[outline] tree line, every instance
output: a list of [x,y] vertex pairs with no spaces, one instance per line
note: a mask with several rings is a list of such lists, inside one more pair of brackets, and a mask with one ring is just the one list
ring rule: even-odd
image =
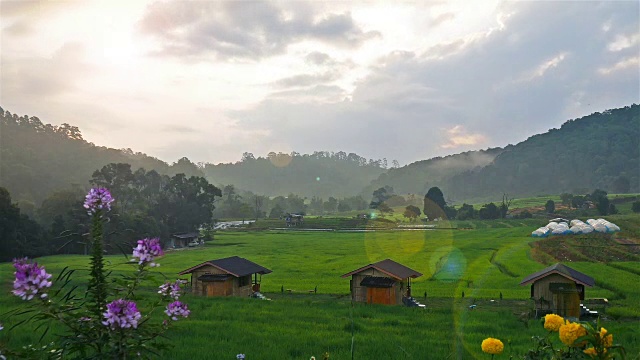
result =
[[[116,200],[105,228],[106,237],[105,248],[108,253],[119,253],[121,249],[129,249],[141,237],[159,237],[165,242],[175,233],[198,231],[201,226],[211,226],[215,203],[222,195],[222,191],[202,177],[190,176],[181,173],[172,176],[162,175],[154,170],[147,171],[142,168],[132,172],[130,164],[120,163],[111,163],[94,172],[90,180],[91,186],[108,188]],[[0,187],[0,220],[1,228],[0,261],[6,261],[18,256],[36,256],[52,254],[86,254],[91,250],[87,248],[86,210],[82,207],[87,188],[81,186],[74,186],[67,189],[54,192],[42,202],[42,206],[35,211],[33,219],[22,213],[16,204],[12,203],[9,191]]]

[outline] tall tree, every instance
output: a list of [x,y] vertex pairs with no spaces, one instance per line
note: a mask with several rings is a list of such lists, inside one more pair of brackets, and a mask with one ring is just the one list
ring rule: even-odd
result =
[[426,194],[424,198],[424,202],[423,213],[431,220],[442,217],[445,217],[444,209],[446,205],[446,203],[443,192],[437,187],[431,187]]
[[553,200],[549,199],[545,204],[545,211],[550,214],[551,214],[555,212],[555,203]]

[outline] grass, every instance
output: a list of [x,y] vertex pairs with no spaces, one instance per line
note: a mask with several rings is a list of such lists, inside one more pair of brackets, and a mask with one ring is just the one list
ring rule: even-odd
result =
[[[530,347],[530,336],[545,334],[537,322],[525,317],[531,306],[528,287],[518,286],[524,277],[545,267],[532,256],[531,231],[542,225],[534,219],[497,221],[442,222],[441,229],[422,231],[331,232],[277,231],[234,231],[216,232],[215,240],[202,247],[169,252],[160,260],[160,271],[172,280],[180,271],[207,260],[236,255],[245,257],[274,271],[262,278],[262,290],[274,301],[261,301],[252,299],[185,297],[192,311],[191,319],[178,322],[170,337],[175,346],[165,357],[173,359],[232,359],[237,353],[246,353],[248,359],[308,359],[312,354],[318,358],[326,351],[335,359],[351,359],[352,334],[355,358],[366,359],[483,358],[478,345],[487,335],[511,341],[511,352],[522,353]],[[616,342],[623,343],[632,357],[640,353],[640,286],[640,264],[626,261],[591,262],[587,254],[584,261],[571,262],[570,266],[595,278],[596,286],[586,290],[587,297],[604,297],[610,299],[605,327],[616,334]],[[413,282],[413,295],[428,305],[426,310],[356,304],[353,308],[349,300],[349,280],[339,277],[344,273],[385,258],[390,258],[425,274]],[[10,296],[12,269],[10,264],[0,264],[0,313],[17,306],[21,301]],[[64,267],[87,268],[88,258],[83,256],[53,256],[37,259],[55,275]],[[626,215],[610,218],[624,229],[617,236],[634,240],[640,218]],[[111,268],[116,275],[128,271],[122,256],[107,256]],[[13,336],[12,340],[25,345],[34,339],[28,327]],[[149,296],[164,278],[158,274],[155,283],[146,288]],[[76,280],[81,283],[87,280],[86,272],[78,272]],[[7,330],[15,320],[4,320]],[[476,310],[468,310],[471,303],[478,304]],[[292,289],[291,293],[281,293],[281,288]],[[308,294],[316,286],[319,294]]]

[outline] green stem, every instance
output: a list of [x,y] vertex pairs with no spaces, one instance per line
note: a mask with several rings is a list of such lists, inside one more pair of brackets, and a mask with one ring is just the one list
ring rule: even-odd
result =
[[[89,299],[90,298],[88,307],[92,317],[99,322],[106,307],[107,291],[107,286],[106,277],[104,269],[103,248],[103,224],[100,209],[92,216],[91,223],[91,229],[90,233],[92,249],[90,264],[91,267],[88,288]],[[98,354],[103,352],[103,348],[102,343],[99,339],[96,344]],[[100,340],[104,335],[104,331],[99,326],[97,335]]]

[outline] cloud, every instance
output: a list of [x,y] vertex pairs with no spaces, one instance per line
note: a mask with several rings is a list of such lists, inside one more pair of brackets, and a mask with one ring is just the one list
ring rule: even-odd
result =
[[640,65],[640,57],[637,56],[635,57],[626,58],[609,67],[604,67],[597,70],[602,75],[608,75],[615,72],[630,68],[637,74],[638,70],[638,66]]
[[464,127],[460,125],[457,125],[446,131],[447,141],[448,142],[440,146],[443,148],[448,149],[453,149],[458,148],[462,146],[473,146],[477,148],[480,144],[481,145],[486,142],[486,137],[481,134],[469,134]]
[[434,18],[433,19],[430,24],[434,27],[442,24],[455,18],[455,14],[450,12],[449,12],[438,15]]
[[36,32],[37,27],[44,19],[55,15],[55,14],[81,4],[81,1],[76,0],[54,1],[36,0],[14,1],[0,1],[0,16],[3,20],[3,26],[2,30],[3,36],[21,37],[30,35]]
[[1,54],[2,66],[0,73],[0,78],[2,85],[3,100],[8,102],[20,100],[24,102],[33,102],[42,101],[44,97],[55,97],[76,90],[76,83],[92,71],[92,67],[83,60],[86,47],[78,43],[66,43],[52,54],[51,58],[41,57],[10,57],[6,54]]
[[189,2],[177,1],[157,2],[150,5],[139,25],[142,32],[159,40],[161,46],[155,53],[159,55],[186,58],[202,58],[213,57],[223,60],[256,60],[285,53],[289,45],[306,40],[316,40],[335,47],[351,48],[358,47],[368,40],[380,36],[379,32],[371,31],[365,32],[357,26],[349,12],[316,14],[310,3],[294,2],[279,3],[234,1],[216,2]]
[[340,74],[335,71],[327,71],[327,72],[316,74],[301,74],[283,78],[274,82],[273,85],[278,88],[299,87],[305,87],[320,84],[324,84],[335,80],[339,78]]
[[568,54],[567,52],[563,52],[547,60],[544,61],[533,70],[524,75],[522,79],[524,81],[530,81],[540,77],[544,76],[547,71],[556,67],[563,61]]
[[17,21],[6,27],[2,29],[3,33],[12,36],[25,36],[31,34],[35,31],[26,21]]
[[[457,39],[450,39],[422,53],[414,51],[394,51],[381,58],[369,68],[369,73],[357,81],[352,92],[329,103],[315,102],[307,97],[302,103],[294,96],[271,98],[249,110],[228,114],[243,126],[270,131],[264,140],[290,144],[293,149],[302,152],[325,148],[348,151],[355,149],[364,156],[378,158],[385,157],[406,162],[449,154],[451,150],[462,151],[517,143],[532,135],[559,126],[566,120],[606,109],[624,106],[638,101],[640,79],[637,70],[639,43],[631,41],[625,43],[630,45],[621,51],[610,51],[610,44],[616,42],[617,35],[630,33],[639,26],[638,12],[640,5],[634,2],[507,2],[496,10],[500,20],[483,32],[462,35]],[[320,54],[313,54],[309,60],[324,63],[328,59]],[[606,31],[599,24],[609,24]]]
[[165,132],[173,133],[188,134],[198,133],[199,130],[195,128],[188,126],[173,124],[171,125],[166,125],[161,128],[160,131]]

